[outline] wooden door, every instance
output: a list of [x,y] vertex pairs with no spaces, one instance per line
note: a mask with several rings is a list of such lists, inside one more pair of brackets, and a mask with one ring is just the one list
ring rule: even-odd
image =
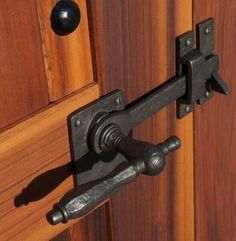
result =
[[[169,78],[175,75],[175,37],[187,31],[192,29],[192,6],[191,1],[182,0],[174,1],[146,1],[132,0],[127,1],[117,0],[97,0],[88,2],[88,10],[93,58],[93,64],[96,81],[100,84],[101,92],[105,94],[115,89],[120,89],[124,90],[127,103],[132,101],[164,82]],[[175,115],[175,105],[173,104],[143,123],[134,130],[134,137],[139,139],[157,143],[169,136],[175,134],[181,138],[183,143],[181,150],[168,158],[168,164],[166,170],[160,175],[156,177],[140,177],[137,182],[129,185],[121,191],[113,196],[105,206],[108,237],[103,236],[102,240],[125,241],[137,241],[170,240],[189,241],[194,240],[193,186],[193,120],[191,115],[181,121],[177,121]],[[78,232],[86,236],[84,232],[75,225],[53,240],[73,240],[70,234]],[[104,234],[104,229],[96,230],[96,232]],[[94,240],[100,240],[101,235],[97,235]]]
[[201,1],[194,0],[194,23],[201,21],[209,16],[215,17],[215,32],[216,36],[215,40],[216,48],[215,52],[219,55],[220,61],[220,74],[227,83],[230,89],[230,95],[225,98],[224,96],[219,96],[202,108],[198,108],[195,113],[194,124],[195,122],[195,187],[196,241],[208,240],[223,241],[236,241],[236,164],[235,160],[236,152],[236,142],[235,123],[236,115],[235,98],[236,76],[235,63],[234,63],[236,48],[234,39],[236,35],[235,22],[236,24],[236,2],[231,0],[221,1],[209,0],[205,5],[206,1]]
[[104,205],[81,220],[76,220],[65,225],[52,226],[47,223],[45,215],[62,195],[73,187],[71,172],[66,120],[69,113],[104,94],[118,88],[124,90],[128,103],[175,75],[175,37],[192,29],[192,2],[187,0],[149,0],[131,0],[127,1],[117,0],[99,0],[93,1],[77,0],[82,16],[80,25],[74,33],[65,37],[57,37],[50,28],[50,12],[56,1],[20,1],[10,0],[0,4],[2,11],[0,24],[3,33],[0,38],[1,54],[1,85],[2,93],[0,100],[1,112],[0,157],[1,171],[0,240],[52,240],[132,241],[157,240],[190,241],[194,240],[193,175],[193,120],[191,115],[180,121],[175,119],[175,104],[171,105],[143,123],[134,130],[134,137],[154,143],[158,143],[171,135],[178,135],[183,142],[181,150],[170,156],[166,170],[158,177],[140,177],[136,183],[131,184],[115,195]]
[[[124,90],[128,102],[134,100],[165,81],[175,75],[175,37],[187,31],[192,29],[192,8],[191,1],[163,1],[135,0],[123,1],[111,0],[107,1],[99,0],[90,2],[90,10],[92,22],[93,40],[98,73],[97,78],[103,93],[119,88]],[[181,150],[168,158],[168,164],[166,169],[161,175],[152,178],[143,176],[116,195],[109,201],[109,216],[111,224],[111,236],[113,240],[120,241],[125,240],[129,241],[170,240],[189,241],[193,240],[193,174],[192,131],[192,115],[181,121],[177,121],[175,115],[175,103],[147,120],[134,130],[134,138],[157,143],[169,136],[175,134],[179,136],[183,143]]]
[[[1,53],[0,58],[1,68],[0,73],[1,77],[0,86],[1,91],[0,100],[0,173],[0,240],[49,240],[62,231],[71,224],[54,227],[47,223],[45,216],[52,206],[62,195],[73,187],[71,172],[66,117],[73,111],[99,97],[99,85],[94,82],[92,64],[86,1],[82,0],[77,0],[82,16],[81,21],[76,31],[65,37],[56,36],[50,26],[50,13],[56,1],[21,1],[9,0],[0,3],[0,27],[1,31],[0,42]],[[91,222],[88,228],[92,233],[95,229]],[[103,225],[103,218],[96,226]]]

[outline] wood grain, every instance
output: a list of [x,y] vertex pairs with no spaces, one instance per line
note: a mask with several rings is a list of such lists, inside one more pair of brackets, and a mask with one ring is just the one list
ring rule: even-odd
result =
[[[172,180],[174,190],[172,194],[173,210],[172,214],[173,226],[173,240],[178,241],[186,240],[187,241],[195,241],[194,202],[194,170],[193,127],[193,115],[191,114],[181,120],[174,121],[174,127],[176,135],[180,138],[182,142],[182,146],[180,150],[175,155],[175,163]],[[175,36],[179,36],[183,33],[189,30],[192,30],[192,1],[178,0],[175,3]],[[171,118],[175,119],[175,112],[173,109]]]
[[[43,217],[35,216],[36,221],[30,224],[30,227],[22,230],[18,234],[14,236],[10,236],[10,239],[6,240],[23,241],[21,240],[31,241],[35,239],[36,236],[39,241],[57,240],[57,239],[65,241],[70,240],[89,241],[87,240],[96,241],[106,241],[107,239],[106,226],[105,215],[103,207],[98,208],[90,213],[85,217],[80,218],[82,219],[72,220],[65,224],[61,224],[54,226],[49,225],[45,218],[45,214]],[[48,206],[41,208],[44,213],[48,212]],[[55,203],[59,199],[53,200]],[[75,234],[75,229],[77,229]]]
[[[87,216],[87,217],[80,220],[80,223],[77,223],[69,229],[71,240],[72,241],[91,241],[110,241],[108,234],[107,228],[106,215],[106,208],[104,204],[103,206],[97,209]],[[80,230],[80,232],[77,231]]]
[[44,62],[42,53],[41,40],[37,16],[36,5],[34,1],[21,0],[23,1],[8,0],[10,1],[1,1],[0,6],[0,26],[1,30],[0,41],[0,47],[1,51],[0,56],[0,74],[1,78],[0,85],[1,92],[0,99],[0,128],[4,127],[47,105],[49,104],[47,85],[47,81],[45,73]]
[[93,75],[89,35],[87,15],[87,11],[86,0],[77,0],[78,5],[81,13],[81,21],[77,29],[72,33],[66,36],[57,36],[52,30],[50,20],[51,11],[56,2],[57,1],[40,0],[36,0],[41,35],[44,60],[48,83],[50,101],[54,101],[93,82]]
[[206,5],[204,0],[194,1],[194,22],[197,23],[210,17],[215,17],[215,22],[216,46],[215,53],[219,54],[220,64],[220,73],[223,78],[230,88],[231,92],[230,96],[223,96],[216,94],[213,99],[206,104],[196,109],[195,119],[195,162],[196,218],[196,241],[203,241],[236,241],[236,180],[236,164],[235,160],[236,152],[236,131],[235,127],[236,113],[235,101],[236,75],[236,71],[234,62],[236,51],[235,39],[236,33],[235,25],[236,23],[236,6],[235,1],[225,0],[227,1],[218,1],[209,0]]
[[[58,103],[56,103],[46,110],[34,116],[12,128],[0,134],[0,214],[0,240],[32,240],[36,237],[40,240],[48,240],[72,224],[52,226],[47,223],[45,215],[65,192],[73,187],[70,164],[68,164],[70,160],[66,119],[69,113],[99,97],[98,85],[92,84],[78,92],[74,95]],[[63,182],[57,188],[52,187],[52,183],[56,181]],[[23,189],[26,189],[24,195],[20,195]],[[50,193],[50,188],[55,189]],[[49,193],[46,196],[47,188]]]
[[52,239],[51,241],[111,241],[109,240],[108,239],[107,226],[106,219],[106,211],[105,206],[102,206],[94,211],[84,218],[66,230],[61,234]]
[[[175,74],[175,37],[180,34],[191,29],[192,25],[192,10],[191,1],[184,0],[174,1],[150,1],[132,0],[128,1],[114,0],[107,1],[103,0],[89,1],[89,15],[92,33],[92,41],[96,78],[102,88],[102,92],[106,93],[117,88],[124,90],[128,102],[134,100],[151,89],[164,82]],[[167,167],[165,171],[157,177],[141,177],[134,183],[129,185],[111,198],[108,211],[110,224],[110,231],[113,241],[151,241],[156,240],[165,241],[169,240],[194,241],[193,193],[193,180],[192,119],[191,115],[186,119],[177,124],[175,117],[175,106],[171,105],[143,123],[134,130],[133,137],[154,143],[158,143],[173,134],[177,134],[182,138],[183,144],[182,150],[168,157]]]

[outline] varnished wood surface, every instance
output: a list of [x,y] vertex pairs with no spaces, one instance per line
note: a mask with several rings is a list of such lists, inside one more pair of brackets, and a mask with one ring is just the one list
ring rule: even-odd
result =
[[25,116],[49,104],[47,82],[44,65],[39,27],[38,23],[36,5],[34,1],[21,0],[23,1],[8,0],[10,1],[1,1],[0,6],[0,27],[1,31],[0,40],[0,47],[1,51],[0,56],[0,79],[1,77],[0,86],[1,93],[0,96],[0,128],[4,127]]
[[[182,140],[182,146],[179,151],[175,155],[175,161],[176,161],[173,174],[173,186],[174,190],[172,194],[173,210],[173,214],[172,218],[173,222],[173,240],[178,241],[186,240],[187,241],[195,241],[194,202],[194,159],[193,152],[194,154],[193,143],[193,114],[187,116],[181,120],[175,120],[174,128],[178,137]],[[192,1],[178,0],[175,3],[175,35],[178,36],[187,31],[192,29]],[[173,119],[175,119],[175,111],[172,112],[172,117],[168,117]]]
[[57,36],[52,30],[50,20],[51,10],[57,1],[37,0],[37,5],[38,17],[41,35],[44,60],[47,78],[50,101],[54,101],[87,85],[93,81],[92,64],[91,57],[89,33],[88,24],[86,0],[78,0],[76,1],[80,9],[81,17],[80,24],[74,32],[66,36]]
[[[125,90],[128,103],[174,75],[174,40],[176,35],[191,29],[191,4],[188,0],[170,1],[146,1],[97,0],[88,2],[89,13],[93,47],[94,67],[97,81],[101,84],[103,93],[119,88]],[[32,200],[27,206],[21,204],[25,199],[16,199],[23,189],[31,183],[38,188],[33,196],[27,195],[30,199],[38,196],[43,190],[48,188],[52,176],[39,180],[35,177],[40,177],[48,171],[60,167],[57,172],[62,180],[70,174],[68,147],[66,129],[64,119],[66,113],[85,104],[84,100],[90,101],[98,96],[98,88],[90,85],[91,89],[83,90],[79,98],[71,102],[66,103],[65,110],[54,109],[53,113],[45,115],[42,123],[38,120],[42,115],[33,117],[34,123],[26,122],[27,126],[20,125],[8,131],[6,137],[2,132],[0,139],[4,145],[0,147],[0,164],[2,175],[0,181],[1,199],[0,240],[34,240],[36,235],[39,240],[47,240],[73,223],[52,227],[46,223],[45,214],[51,207],[72,185],[71,177],[63,182],[55,191],[44,197],[42,193],[39,201]],[[60,238],[92,240],[121,240],[154,241],[176,240],[193,241],[192,178],[192,149],[189,147],[188,151],[180,151],[168,159],[168,165],[166,171],[157,177],[141,177],[136,183],[129,186],[112,198],[109,205],[106,209],[106,221],[103,207],[95,211],[94,216],[89,216],[80,223],[66,231]],[[60,72],[57,68],[65,63],[55,63],[55,73],[51,69],[54,56],[59,53],[54,48],[54,42],[61,43],[56,46],[70,52],[58,56],[57,61],[67,61],[77,55],[75,49],[79,49],[77,37],[66,44],[66,38],[55,38],[50,31],[47,24],[48,7],[49,3],[45,1],[37,1],[37,8],[41,30],[44,58],[49,86],[50,100],[52,101],[74,90],[77,82],[69,83],[53,78]],[[144,123],[134,131],[134,137],[157,143],[171,135],[176,134],[182,136],[184,150],[192,143],[192,121],[191,116],[184,120],[179,127],[175,120],[175,107],[172,105]],[[83,73],[76,65],[72,68],[74,72],[69,74],[71,62],[66,62],[66,70],[60,74],[71,77],[76,71]],[[94,225],[98,228],[94,232],[85,229]],[[74,43],[76,48],[69,49]],[[89,94],[89,98],[84,97],[85,93]],[[81,232],[76,234],[78,228]]]
[[229,96],[222,96],[216,93],[213,99],[203,106],[196,108],[195,117],[195,169],[196,223],[196,241],[236,241],[236,161],[236,130],[235,126],[236,120],[235,94],[236,82],[236,70],[234,62],[236,50],[235,40],[236,32],[235,23],[236,25],[236,1],[227,0],[223,1],[217,0],[211,0],[207,1],[199,0],[194,0],[194,22],[196,23],[210,17],[215,17],[216,48],[215,52],[219,55],[220,63],[220,73],[223,78],[230,88],[231,92]]
[[[151,89],[164,82],[175,74],[175,36],[192,29],[192,14],[191,1],[184,0],[174,1],[151,1],[131,0],[127,1],[115,0],[97,0],[89,1],[88,5],[92,36],[94,63],[96,78],[102,88],[102,92],[106,93],[118,88],[124,90],[128,102],[134,100]],[[140,139],[157,143],[174,134],[178,134],[182,138],[183,144],[182,150],[168,158],[166,171],[156,177],[141,177],[134,183],[129,185],[111,198],[109,207],[110,231],[113,241],[171,241],[190,241],[194,240],[193,203],[193,161],[192,138],[192,115],[177,124],[174,104],[143,123],[134,130],[134,137]]]
[[[36,115],[8,130],[0,134],[0,233],[0,240],[49,240],[74,222],[71,222],[66,225],[51,226],[46,222],[45,214],[51,209],[53,204],[58,201],[60,197],[73,187],[71,172],[66,117],[73,111],[99,97],[98,85],[92,84],[65,100],[52,106],[46,110]],[[57,188],[55,181],[61,184]]]
[[105,205],[97,209],[84,218],[79,221],[66,230],[61,234],[53,238],[51,241],[111,241],[108,237],[107,223],[106,218],[106,210]]

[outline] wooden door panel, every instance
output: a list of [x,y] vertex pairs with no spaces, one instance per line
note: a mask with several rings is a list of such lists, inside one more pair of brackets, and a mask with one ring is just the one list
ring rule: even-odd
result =
[[[45,215],[59,198],[73,186],[71,172],[66,120],[67,115],[74,110],[97,98],[99,94],[98,85],[94,83],[86,11],[88,9],[95,79],[101,87],[103,95],[117,88],[124,90],[128,102],[132,101],[164,82],[175,74],[175,37],[192,28],[192,10],[191,1],[185,0],[152,1],[131,0],[127,1],[117,0],[100,0],[92,1],[78,0],[82,15],[81,25],[74,33],[66,37],[57,37],[50,28],[49,18],[51,9],[56,1],[34,1],[34,17],[37,16],[39,22],[36,28],[41,39],[39,44],[41,53],[41,68],[40,73],[44,75],[44,83],[48,85],[47,94],[47,102],[53,102],[74,91],[83,88],[69,97],[50,105],[47,109],[30,117],[0,134],[0,214],[0,240],[60,240],[133,241],[150,241],[154,240],[169,241],[194,241],[193,196],[193,162],[192,137],[193,131],[192,114],[180,122],[176,121],[174,105],[169,106],[133,130],[135,138],[157,143],[176,133],[182,140],[182,149],[168,158],[167,169],[157,177],[140,177],[136,183],[129,185],[110,199],[108,203],[90,214],[84,219],[71,221],[67,224],[52,226],[47,223]],[[69,227],[71,227],[57,237],[56,235]]]
[[80,9],[81,17],[80,24],[74,32],[66,36],[57,36],[51,29],[50,17],[51,11],[57,1],[37,0],[36,2],[40,29],[42,40],[42,45],[44,57],[45,68],[47,77],[50,101],[54,101],[79,89],[93,82],[93,73],[92,66],[89,34],[87,12],[86,0],[78,0],[76,1]]
[[[66,118],[71,112],[99,97],[98,85],[92,84],[76,94],[61,102],[53,105],[46,110],[34,116],[12,128],[0,134],[0,163],[1,167],[0,184],[0,202],[0,211],[1,215],[0,220],[0,240],[34,240],[33,237],[37,236],[42,240],[47,240],[54,237],[58,233],[73,223],[73,221],[66,225],[50,226],[46,220],[46,213],[51,209],[53,204],[70,189],[73,187],[71,171]],[[57,188],[56,185],[62,183]]]
[[[50,16],[52,8],[57,1],[22,1],[18,3],[10,0],[6,3],[0,4],[1,21],[0,25],[2,31],[0,45],[2,52],[0,56],[1,68],[0,72],[1,76],[0,87],[2,91],[0,99],[1,112],[0,117],[0,154],[1,179],[0,184],[0,240],[49,240],[77,221],[76,225],[71,228],[69,232],[71,239],[84,241],[88,240],[98,240],[99,235],[105,241],[108,236],[105,207],[100,208],[89,215],[81,221],[76,220],[65,225],[51,226],[46,220],[46,214],[52,207],[67,191],[73,187],[66,121],[67,115],[76,109],[99,97],[98,85],[93,82],[93,75],[88,26],[86,0],[77,0],[81,14],[81,21],[78,28],[71,34],[64,37],[55,35],[50,26]],[[73,92],[74,94],[65,99],[61,98]],[[65,232],[60,236],[65,238]]]
[[20,1],[10,0],[0,4],[0,25],[1,29],[0,44],[1,51],[0,60],[1,68],[0,72],[1,78],[0,87],[1,91],[0,102],[1,106],[0,117],[0,129],[9,125],[46,106],[50,103],[63,97],[93,82],[93,75],[88,25],[86,0],[78,0],[77,2],[81,12],[81,21],[77,29],[71,34],[67,36],[57,36],[51,29],[50,17],[51,11],[57,1]]
[[[175,37],[192,28],[192,10],[191,1],[165,1],[131,0],[127,1],[117,0],[98,0],[89,2],[89,16],[91,27],[91,34],[95,59],[95,76],[104,93],[118,88],[124,90],[128,102],[134,100],[151,89],[164,82],[175,74]],[[128,186],[111,198],[108,215],[111,221],[112,240],[117,241],[127,240],[132,241],[172,240],[187,241],[194,240],[193,205],[193,180],[192,115],[177,123],[175,115],[175,106],[171,105],[153,117],[149,119],[134,130],[134,137],[153,143],[157,143],[171,135],[176,134],[182,139],[183,145],[180,151],[168,158],[167,169],[157,177],[140,177],[136,182]]]
[[0,58],[0,74],[1,78],[0,85],[1,92],[0,99],[0,128],[1,128],[45,106],[49,104],[47,85],[47,80],[45,74],[40,33],[38,23],[36,6],[34,1],[21,0],[23,1],[8,0],[10,1],[1,1],[0,6],[0,26],[1,30],[0,41],[0,47],[1,51]]
[[194,22],[196,23],[210,17],[215,17],[215,40],[216,48],[215,52],[219,55],[220,63],[220,68],[219,72],[229,87],[231,92],[227,97],[218,95],[211,101],[200,108],[196,108],[195,119],[195,166],[196,226],[196,241],[235,241],[236,239],[236,191],[236,164],[235,160],[236,152],[236,137],[235,126],[236,112],[235,105],[236,71],[234,62],[236,50],[235,40],[236,32],[235,28],[236,18],[236,5],[235,1],[227,0],[226,1],[212,0],[206,1],[198,0],[194,2]]

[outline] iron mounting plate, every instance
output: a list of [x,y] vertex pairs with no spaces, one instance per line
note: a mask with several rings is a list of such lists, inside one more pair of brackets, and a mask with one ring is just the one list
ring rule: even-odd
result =
[[100,155],[95,154],[90,151],[88,146],[87,139],[92,122],[94,122],[100,113],[106,115],[115,111],[119,111],[124,110],[125,106],[123,92],[119,90],[116,90],[96,100],[74,112],[69,115],[67,119],[68,125],[69,141],[70,145],[71,157],[73,162],[74,174],[74,178],[75,186],[95,180],[102,177],[107,174],[111,171],[121,162],[126,160],[119,155],[115,153],[103,153]]
[[[194,33],[193,31],[189,31],[176,38],[176,58],[177,56],[176,63],[176,70],[177,74],[181,75],[183,74],[183,70],[182,65],[180,61],[180,58],[194,49]],[[177,109],[176,107],[177,114],[176,112],[177,118],[181,119],[193,111],[193,106],[195,105],[191,104],[185,103],[185,99],[181,98],[177,100]]]
[[[210,18],[196,25],[196,46],[199,51],[205,56],[205,58],[213,53],[214,47],[214,18]],[[185,33],[176,39],[176,58],[177,56],[176,67],[177,73],[186,75],[186,73],[183,73],[183,67],[180,60],[183,56],[187,54],[194,49],[194,31],[190,31]],[[184,117],[188,114],[193,111],[194,103],[188,103],[185,98],[181,98],[177,100],[177,117],[180,119]],[[213,95],[213,93],[207,84],[207,79],[206,84],[207,95],[202,96],[201,98],[197,100],[197,104],[202,104],[209,100]],[[188,87],[188,81],[187,83],[187,89]],[[198,71],[203,71],[202,69]],[[208,30],[206,33],[206,29]],[[193,80],[188,80],[191,81]]]

